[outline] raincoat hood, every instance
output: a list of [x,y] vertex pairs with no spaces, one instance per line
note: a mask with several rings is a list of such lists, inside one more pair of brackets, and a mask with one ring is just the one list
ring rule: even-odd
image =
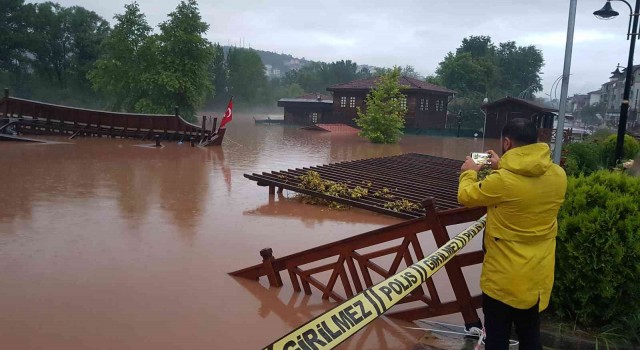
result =
[[541,176],[547,172],[553,163],[551,159],[550,148],[546,143],[537,143],[514,148],[506,152],[501,159],[499,164],[500,168],[504,169],[517,174],[529,177],[537,177]]

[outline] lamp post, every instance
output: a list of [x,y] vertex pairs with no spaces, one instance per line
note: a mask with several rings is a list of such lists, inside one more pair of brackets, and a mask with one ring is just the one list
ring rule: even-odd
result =
[[553,159],[556,164],[560,165],[564,131],[564,125],[566,109],[566,103],[568,91],[573,43],[577,0],[570,0],[567,34],[562,81],[559,111],[556,129],[556,138],[553,153]]
[[623,155],[624,137],[626,133],[626,125],[628,117],[630,89],[633,72],[633,59],[638,25],[638,18],[640,14],[640,0],[636,0],[634,11],[630,4],[624,0],[607,0],[603,8],[593,13],[597,18],[606,20],[611,19],[619,15],[618,11],[612,10],[611,1],[619,1],[623,2],[629,7],[630,13],[629,25],[628,26],[627,40],[630,40],[630,45],[623,96],[620,109],[620,115],[615,153],[615,165],[621,161]]

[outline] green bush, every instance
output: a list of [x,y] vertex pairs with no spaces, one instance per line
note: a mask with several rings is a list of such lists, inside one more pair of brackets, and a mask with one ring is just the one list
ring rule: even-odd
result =
[[605,139],[614,134],[614,132],[608,129],[598,129],[592,134],[588,137],[588,140],[592,142],[598,143],[602,143]]
[[569,177],[566,200],[559,214],[559,227],[557,241],[555,285],[552,296],[552,308],[560,315],[585,326],[594,327],[615,323],[640,313],[640,206],[640,178],[630,176],[620,172],[597,171],[589,176]]
[[[602,157],[606,165],[611,167],[616,165],[615,162],[615,150],[617,138],[617,135],[612,135],[607,137],[602,144]],[[625,135],[624,141],[623,152],[623,160],[634,159],[636,155],[640,152],[640,144],[633,137],[629,135]]]
[[580,174],[588,175],[595,171],[603,168],[600,154],[601,154],[600,148],[597,144],[588,142],[574,142],[566,145],[564,149],[567,151],[567,157],[565,165],[565,170],[568,175],[576,176]]

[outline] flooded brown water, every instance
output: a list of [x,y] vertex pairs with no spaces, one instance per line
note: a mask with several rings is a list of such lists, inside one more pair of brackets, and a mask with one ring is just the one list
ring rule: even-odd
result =
[[[308,297],[294,293],[289,286],[271,290],[256,282],[231,278],[226,273],[260,262],[259,249],[272,246],[277,257],[399,222],[400,220],[360,210],[338,211],[300,204],[286,190],[283,197],[269,198],[267,190],[244,178],[243,173],[282,169],[355,159],[416,152],[461,159],[471,151],[482,151],[482,140],[407,136],[397,145],[373,145],[355,136],[306,131],[281,126],[254,125],[247,116],[230,124],[223,148],[192,148],[187,144],[166,143],[162,149],[139,147],[142,142],[133,140],[79,138],[69,142],[64,138],[50,138],[65,143],[41,145],[0,142],[0,349],[254,349],[262,347],[331,305],[315,295]],[[404,324],[383,317],[361,335],[340,346],[353,349],[410,349],[424,333],[403,329]],[[445,320],[461,323],[459,316],[453,315]],[[478,273],[470,271],[471,280]]]

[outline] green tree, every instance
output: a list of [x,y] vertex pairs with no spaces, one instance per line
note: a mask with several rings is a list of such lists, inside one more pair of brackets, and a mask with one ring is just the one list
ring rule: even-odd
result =
[[195,118],[195,112],[213,92],[211,65],[215,53],[210,42],[203,37],[209,27],[202,20],[195,0],[182,1],[169,15],[169,19],[159,25],[160,33],[151,36],[151,29],[136,2],[125,6],[126,12],[122,15],[116,15],[117,23],[111,35],[104,45],[104,54],[89,75],[96,89],[109,95],[114,101],[114,108],[147,113],[172,113],[175,106],[179,107],[182,115],[191,120]]
[[228,81],[229,91],[239,103],[246,106],[264,103],[264,96],[267,89],[267,79],[264,66],[258,54],[253,49],[235,48],[230,48],[227,55],[226,64],[229,76]]
[[347,59],[330,63],[318,62],[313,62],[297,70],[287,72],[282,80],[283,84],[288,85],[294,83],[298,84],[306,91],[324,91],[327,86],[346,82],[358,79],[368,78],[374,75],[367,69],[358,70],[358,64]]
[[542,89],[540,82],[540,71],[544,63],[542,53],[534,46],[521,47],[512,41],[501,43],[496,47],[489,36],[473,36],[464,39],[455,53],[450,52],[438,66],[435,76],[429,78],[438,81],[444,85],[457,91],[463,96],[470,93],[481,94],[491,99],[501,98],[507,95],[519,96],[522,91],[527,91],[526,98],[534,99],[534,93]]
[[217,43],[213,45],[213,58],[210,67],[210,77],[212,81],[214,95],[210,105],[217,107],[224,105],[229,100],[228,87],[228,72],[225,63],[225,55],[223,47]]
[[193,120],[197,109],[203,104],[206,98],[211,96],[213,89],[209,67],[214,55],[214,51],[210,42],[203,36],[209,28],[208,24],[202,21],[196,0],[181,1],[174,11],[168,15],[169,19],[159,25],[160,34],[154,36],[153,45],[154,52],[159,59],[154,69],[147,71],[152,74],[142,74],[142,82],[150,88],[151,93],[148,98],[140,100],[136,105],[136,110],[160,113],[171,113],[176,105],[180,110],[182,115]]
[[157,58],[150,47],[150,36],[152,28],[148,25],[145,16],[140,10],[139,5],[135,2],[125,6],[125,12],[114,16],[116,23],[110,35],[105,41],[102,48],[102,57],[95,62],[94,69],[89,72],[88,76],[96,90],[108,96],[112,102],[112,109],[117,110],[134,111],[136,103],[141,99],[147,97],[148,92],[141,80],[141,75],[154,67]]
[[498,90],[512,96],[519,96],[522,91],[525,91],[525,98],[532,99],[534,93],[542,90],[540,71],[544,64],[544,60],[541,51],[532,45],[523,47],[518,47],[514,41],[509,41],[504,43],[500,43],[496,53],[499,70],[499,75]]
[[457,54],[449,53],[445,59],[441,62],[436,70],[436,77],[447,87],[456,91],[462,95],[474,93],[485,95],[497,95],[495,91],[495,82],[498,74],[497,69],[492,60],[488,58],[475,59],[470,52],[464,52]]
[[74,6],[65,10],[67,17],[67,22],[66,26],[68,34],[71,38],[71,42],[70,49],[72,53],[70,60],[69,84],[74,84],[80,90],[90,89],[91,85],[87,77],[88,72],[90,71],[101,52],[101,45],[108,36],[111,29],[108,22],[94,12],[78,6]]
[[358,108],[357,113],[356,123],[361,129],[359,135],[366,138],[374,143],[396,143],[402,135],[405,121],[404,117],[407,111],[406,104],[401,103],[407,97],[402,94],[399,82],[401,69],[397,67],[390,72],[381,76],[378,81],[375,88],[370,91],[366,98],[366,111],[363,111]]
[[271,83],[272,87],[274,100],[278,100],[282,98],[290,98],[300,96],[306,93],[299,84],[295,83],[290,84],[286,85],[281,85],[281,83],[277,81],[272,81]]
[[29,60],[27,53],[30,49],[30,41],[31,37],[28,23],[32,5],[25,5],[23,0],[0,0],[0,35],[0,82],[5,86],[24,89],[28,76],[28,66]]
[[[422,79],[422,76],[416,71],[414,67],[410,65],[406,65],[405,67],[399,67],[401,76],[406,76],[412,78],[418,79]],[[374,74],[372,75],[376,76],[380,76],[386,74],[390,73],[389,72],[393,71],[394,68],[376,68]]]
[[56,3],[47,2],[34,5],[30,26],[32,30],[32,45],[31,50],[34,57],[33,66],[37,74],[58,88],[67,88],[70,84],[75,85],[79,90],[89,88],[87,73],[99,55],[100,46],[107,36],[110,29],[109,24],[94,12],[76,6],[65,8]]
[[463,40],[460,47],[455,52],[449,52],[439,64],[434,75],[427,77],[426,81],[447,87],[457,91],[456,97],[449,105],[449,111],[462,117],[462,124],[464,128],[471,128],[482,127],[484,117],[480,111],[480,107],[484,99],[494,100],[508,95],[517,97],[525,90],[525,99],[535,99],[534,93],[541,90],[540,77],[540,71],[544,63],[542,53],[533,46],[519,47],[512,41],[501,43],[496,47],[489,36],[471,36]]
[[487,36],[471,36],[467,38],[464,38],[462,42],[460,47],[456,50],[456,54],[468,53],[475,59],[490,57],[494,56],[496,48],[492,41],[491,37]]

